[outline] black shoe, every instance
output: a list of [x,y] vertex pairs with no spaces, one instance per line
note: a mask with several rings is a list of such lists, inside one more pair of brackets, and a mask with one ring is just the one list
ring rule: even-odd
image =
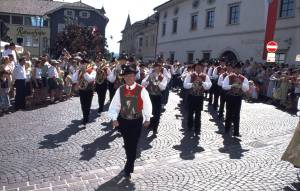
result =
[[101,108],[98,109],[98,114],[101,114],[103,111],[103,109]]
[[199,136],[200,135],[200,131],[195,131],[195,136]]
[[131,174],[127,172],[126,173],[123,169],[122,173],[124,178],[128,180],[132,179],[131,178]]
[[155,135],[156,136],[158,132],[155,128],[153,131],[153,135]]
[[237,133],[236,135],[236,133],[232,136],[237,137],[242,137],[241,134]]

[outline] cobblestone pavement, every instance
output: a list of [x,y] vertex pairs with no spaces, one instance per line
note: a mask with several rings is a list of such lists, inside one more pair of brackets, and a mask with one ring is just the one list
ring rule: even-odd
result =
[[222,137],[223,126],[215,117],[215,113],[210,110],[205,102],[205,109],[202,113],[202,130],[200,138],[196,138],[190,133],[183,130],[183,117],[179,105],[180,100],[176,94],[171,93],[168,105],[162,116],[158,137],[154,139],[151,132],[145,130],[141,139],[139,157],[136,163],[136,169],[130,182],[123,179],[118,174],[122,169],[125,159],[122,139],[111,128],[106,113],[97,117],[97,100],[95,95],[92,107],[92,122],[85,128],[80,127],[81,112],[78,98],[46,107],[30,111],[20,111],[0,118],[0,191],[15,190],[38,190],[42,191],[59,190],[109,190],[168,190],[172,191],[193,190],[300,190],[300,185],[296,178],[296,172],[292,165],[279,160],[290,139],[297,124],[298,118],[268,105],[243,103],[241,118],[241,139],[237,139]]

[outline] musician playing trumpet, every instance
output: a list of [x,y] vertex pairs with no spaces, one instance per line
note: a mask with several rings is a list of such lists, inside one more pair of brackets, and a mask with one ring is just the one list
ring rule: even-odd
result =
[[109,68],[109,66],[105,59],[102,59],[98,58],[97,60],[96,58],[96,63],[97,67],[96,72],[96,78],[95,89],[97,93],[98,97],[98,102],[99,106],[98,111],[99,114],[103,112],[103,110],[106,94],[108,86],[107,81],[107,77],[110,73],[111,72]]
[[184,88],[189,90],[188,101],[188,117],[187,126],[189,131],[191,131],[194,125],[195,132],[195,136],[199,136],[201,128],[201,112],[203,109],[204,96],[203,95],[205,91],[210,89],[212,85],[212,83],[208,75],[204,73],[203,74],[204,66],[203,61],[199,61],[198,63],[194,65],[194,72],[188,73],[184,81]]
[[248,79],[240,74],[241,67],[242,67],[240,63],[237,63],[234,67],[233,71],[224,79],[222,87],[224,90],[228,92],[226,96],[226,107],[225,128],[225,133],[228,134],[230,133],[231,124],[233,123],[234,125],[234,132],[233,136],[238,137],[240,137],[239,128],[240,130],[240,114],[243,94],[247,92],[249,89],[249,84]]
[[87,60],[83,60],[81,66],[80,64],[80,68],[74,77],[73,80],[78,83],[78,85],[80,100],[83,117],[82,123],[84,126],[88,123],[89,119],[90,110],[93,96],[94,87],[96,75],[96,71],[95,71],[93,66],[91,66]]
[[167,82],[167,77],[164,75],[162,65],[159,63],[154,63],[149,73],[144,79],[141,84],[146,88],[149,93],[151,102],[152,102],[152,109],[153,107],[152,114],[153,116],[150,121],[150,127],[153,131],[153,135],[156,136],[157,134],[160,118],[161,113],[162,95],[162,91],[166,90]]

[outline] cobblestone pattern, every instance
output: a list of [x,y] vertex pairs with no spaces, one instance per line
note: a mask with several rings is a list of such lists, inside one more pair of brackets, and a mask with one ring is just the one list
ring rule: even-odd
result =
[[280,161],[280,157],[288,143],[294,130],[298,119],[269,105],[243,103],[241,118],[241,127],[242,141],[234,139],[223,139],[222,134],[223,128],[221,123],[217,121],[215,113],[208,109],[202,112],[202,130],[200,140],[182,130],[183,117],[180,111],[178,96],[172,93],[169,102],[161,119],[158,136],[155,140],[148,131],[144,131],[141,141],[140,157],[137,161],[136,173],[133,177],[133,182],[122,181],[117,175],[122,169],[124,162],[123,140],[111,128],[105,112],[97,118],[97,101],[95,96],[92,107],[92,122],[85,128],[80,127],[81,112],[78,98],[73,98],[72,100],[36,110],[24,112],[20,111],[0,118],[0,191],[13,189],[26,190],[128,190],[134,189],[139,190],[279,190],[296,190],[299,186],[295,179],[295,171],[291,165]]

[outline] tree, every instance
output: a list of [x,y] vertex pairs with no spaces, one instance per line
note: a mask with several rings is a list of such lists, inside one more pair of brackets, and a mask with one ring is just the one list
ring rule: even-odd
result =
[[9,29],[4,22],[4,20],[3,22],[0,18],[0,40],[8,42],[11,42],[12,40],[7,34],[9,30]]
[[56,47],[54,47],[52,51],[58,56],[61,55],[62,50],[65,48],[71,53],[81,52],[86,51],[88,55],[88,56],[93,57],[98,53],[100,52],[104,55],[108,54],[107,53],[107,49],[106,38],[103,36],[101,34],[96,28],[97,27],[90,27],[80,26],[79,24],[75,23],[71,23],[66,26],[66,27],[64,31],[60,33],[58,33],[56,43]]

